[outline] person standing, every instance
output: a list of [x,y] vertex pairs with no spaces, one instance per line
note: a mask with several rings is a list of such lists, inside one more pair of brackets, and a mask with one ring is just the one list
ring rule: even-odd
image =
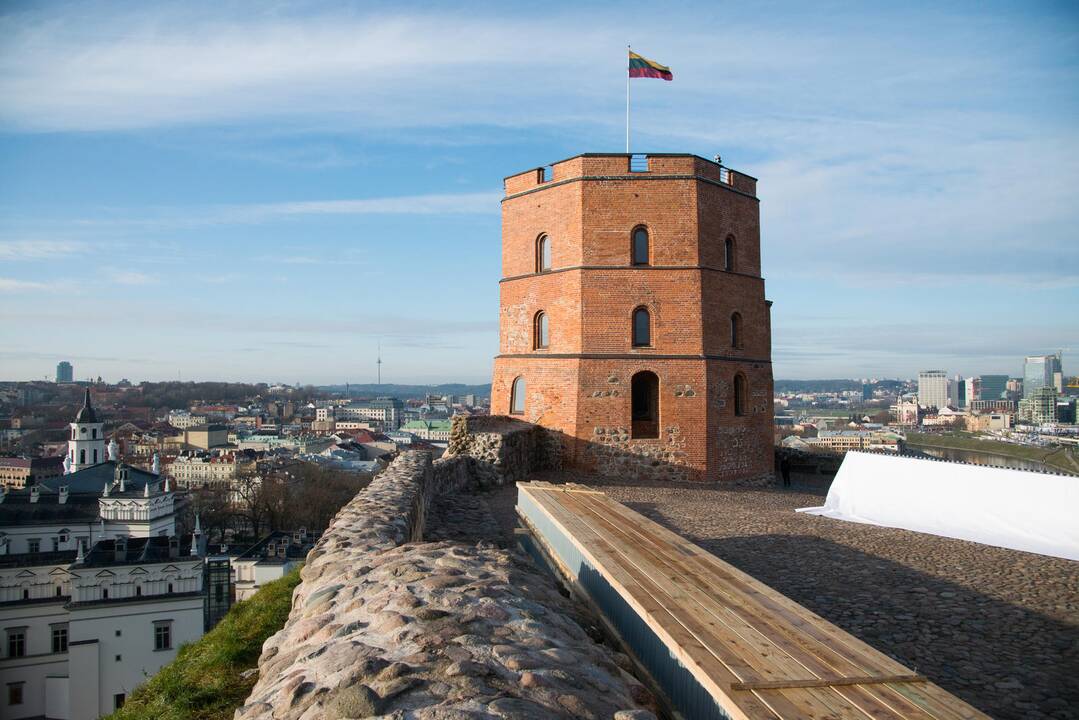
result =
[[787,488],[791,487],[790,473],[791,471],[791,464],[789,458],[783,457],[780,462],[780,467],[783,483],[783,487]]

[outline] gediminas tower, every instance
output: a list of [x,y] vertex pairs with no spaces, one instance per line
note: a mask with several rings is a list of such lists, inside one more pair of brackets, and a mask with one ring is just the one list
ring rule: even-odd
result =
[[611,475],[714,481],[743,481],[770,477],[773,466],[770,302],[766,300],[760,266],[759,204],[755,179],[694,155],[585,154],[505,179],[499,347],[493,373],[492,414],[509,414],[556,431],[563,440],[563,464]]

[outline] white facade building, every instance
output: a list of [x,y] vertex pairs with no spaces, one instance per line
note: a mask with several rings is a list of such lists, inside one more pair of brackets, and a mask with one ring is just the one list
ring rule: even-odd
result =
[[279,579],[304,563],[306,556],[313,546],[317,538],[308,535],[304,527],[292,533],[277,531],[262,540],[245,552],[232,560],[236,601],[247,599],[253,595],[266,583]]
[[[107,459],[62,476],[43,479],[30,488],[3,491],[0,500],[0,720],[48,718],[59,720],[93,720],[118,708],[133,689],[174,658],[179,645],[199,639],[205,628],[203,565],[204,550],[201,535],[176,536],[176,498],[167,478]],[[81,432],[99,425],[87,398],[74,425],[76,462],[94,440],[104,440]]]
[[934,407],[938,409],[943,409],[949,405],[949,382],[945,372],[937,370],[921,371],[918,377],[918,404],[923,407]]

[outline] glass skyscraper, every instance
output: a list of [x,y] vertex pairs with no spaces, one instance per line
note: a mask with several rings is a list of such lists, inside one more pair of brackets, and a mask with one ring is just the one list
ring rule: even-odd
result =
[[982,375],[980,378],[980,393],[977,399],[982,400],[989,400],[1008,399],[1007,386],[1009,378],[1007,375]]
[[1024,398],[1031,397],[1034,390],[1041,387],[1052,387],[1056,389],[1057,383],[1057,377],[1061,375],[1062,369],[1061,357],[1059,353],[1055,355],[1031,356],[1026,357],[1024,365],[1024,377],[1023,394]]

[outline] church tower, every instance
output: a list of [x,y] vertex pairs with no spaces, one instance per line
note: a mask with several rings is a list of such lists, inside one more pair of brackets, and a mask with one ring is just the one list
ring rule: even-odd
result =
[[511,415],[556,431],[562,440],[564,464],[613,475],[672,480],[747,481],[770,477],[773,469],[773,425],[770,313],[760,266],[759,204],[755,179],[694,155],[586,154],[506,178],[503,217],[503,269],[500,287],[500,352],[494,363],[491,413]]
[[78,413],[74,422],[70,423],[70,437],[68,443],[68,458],[70,462],[70,472],[75,472],[105,462],[106,458],[106,447],[103,429],[104,423],[99,420],[91,404],[90,391],[86,388],[84,398],[84,404]]

